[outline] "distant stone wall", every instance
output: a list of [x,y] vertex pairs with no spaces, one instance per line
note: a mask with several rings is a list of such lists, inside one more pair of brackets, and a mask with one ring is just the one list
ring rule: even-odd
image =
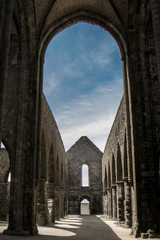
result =
[[[82,200],[86,198],[90,203],[90,210],[91,214],[102,213],[102,167],[101,163],[102,153],[87,137],[81,137],[71,148],[67,153],[68,167],[68,212],[71,214],[80,214],[80,204]],[[82,186],[82,168],[83,164],[88,165],[89,169],[89,186]]]

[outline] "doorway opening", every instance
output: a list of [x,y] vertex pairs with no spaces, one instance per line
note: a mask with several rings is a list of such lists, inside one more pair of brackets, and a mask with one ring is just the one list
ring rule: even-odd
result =
[[80,214],[83,215],[90,215],[90,203],[87,199],[83,199],[81,202],[80,207]]

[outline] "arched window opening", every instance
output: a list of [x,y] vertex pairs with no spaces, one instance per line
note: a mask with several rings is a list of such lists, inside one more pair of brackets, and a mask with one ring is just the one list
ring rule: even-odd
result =
[[110,166],[108,162],[108,179],[107,183],[108,181],[108,186],[106,187],[111,187],[111,175]]
[[104,184],[104,188],[107,189],[107,170],[105,166],[105,175]]
[[117,181],[122,181],[122,167],[121,154],[120,147],[118,143],[117,157]]
[[48,182],[53,183],[54,183],[54,166],[55,168],[54,163],[53,148],[51,144],[49,157],[48,170]]
[[11,172],[9,172],[7,182],[10,183],[11,181]]
[[[120,52],[117,43],[109,33],[99,26],[84,22],[80,22],[66,28],[58,34],[54,36],[53,40],[48,45],[45,56],[44,73],[44,94],[51,108],[54,109],[54,116],[57,122],[60,132],[63,136],[65,149],[69,149],[72,143],[78,139],[80,130],[81,136],[86,135],[90,137],[91,133],[91,128],[85,127],[92,124],[93,133],[96,132],[93,139],[96,145],[103,151],[106,140],[106,136],[102,133],[107,130],[105,124],[100,123],[105,122],[109,115],[111,117],[107,123],[108,134],[118,108],[120,100],[123,94],[123,83],[122,66]],[[71,134],[73,130],[73,127],[79,130]],[[95,136],[100,134],[100,136]]]
[[63,164],[61,162],[61,180],[63,180]]
[[116,180],[116,174],[115,161],[114,154],[112,157],[112,184],[115,184]]
[[41,178],[45,179],[46,177],[46,146],[45,137],[44,130],[42,130],[41,141],[41,153],[40,168],[40,178]]
[[0,148],[5,148],[4,144],[2,143],[4,142],[0,142]]
[[126,135],[125,133],[124,144],[124,151],[123,166],[123,177],[126,178],[128,177],[128,169],[127,154],[127,148],[126,139]]
[[55,168],[55,184],[58,185],[59,185],[60,181],[60,159],[58,154],[57,156]]
[[82,167],[82,187],[89,187],[89,168],[87,164],[84,164]]

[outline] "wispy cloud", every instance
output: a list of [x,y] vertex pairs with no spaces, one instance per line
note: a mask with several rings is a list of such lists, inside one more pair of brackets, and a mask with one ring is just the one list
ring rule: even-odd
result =
[[74,78],[79,77],[83,77],[83,74],[78,63],[76,62],[72,62],[72,63],[65,65],[63,71],[63,72],[66,77],[66,74],[70,77]]
[[78,123],[73,126],[70,126],[70,128],[66,128],[64,125],[61,129],[61,134],[64,141],[66,150],[67,150],[82,136],[88,136],[100,149],[102,152],[104,149],[104,147],[111,127],[114,120],[115,115],[113,114],[109,115],[104,115],[101,117],[99,119],[97,115],[97,118],[95,120],[91,121],[89,120],[88,116],[84,116],[84,118],[87,117],[89,121],[84,126],[84,124],[79,122],[79,125]]
[[55,112],[57,122],[66,148],[67,149],[76,141],[83,135],[87,135],[103,152],[104,146],[107,139],[108,134],[110,130],[117,110],[121,99],[123,90],[122,81],[119,81],[119,84],[114,85],[114,81],[109,84],[106,84],[106,86],[97,87],[94,91],[87,95],[82,95],[71,101],[69,105],[64,105],[60,111]]
[[44,91],[46,95],[47,96],[52,93],[53,93],[54,90],[58,87],[60,83],[60,79],[58,77],[56,73],[52,72],[50,74],[45,77]]

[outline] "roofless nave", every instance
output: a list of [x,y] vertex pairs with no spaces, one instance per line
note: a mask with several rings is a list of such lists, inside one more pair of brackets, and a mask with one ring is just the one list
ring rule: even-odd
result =
[[51,217],[52,222],[56,217],[63,216],[67,211],[66,198],[66,160],[63,145],[53,117],[42,93],[43,74],[43,63],[45,51],[49,42],[56,34],[72,24],[82,21],[98,25],[111,33],[117,42],[120,48],[123,66],[124,96],[108,140],[103,158],[103,207],[106,214],[119,220],[125,219],[126,224],[132,225],[135,237],[151,229],[156,232],[160,232],[159,197],[159,182],[160,120],[160,97],[159,93],[160,85],[160,34],[159,30],[160,22],[160,4],[158,0],[143,1],[112,0],[90,1],[92,0],[66,1],[62,0],[52,1],[30,0],[24,1],[14,0],[0,0],[0,47],[1,51],[0,72],[0,130],[2,141],[8,151],[12,175],[11,188],[9,224],[6,234],[28,234],[33,235],[37,234],[37,217],[43,222],[50,220],[41,218],[46,202],[45,193],[51,198],[53,197],[58,207]]

